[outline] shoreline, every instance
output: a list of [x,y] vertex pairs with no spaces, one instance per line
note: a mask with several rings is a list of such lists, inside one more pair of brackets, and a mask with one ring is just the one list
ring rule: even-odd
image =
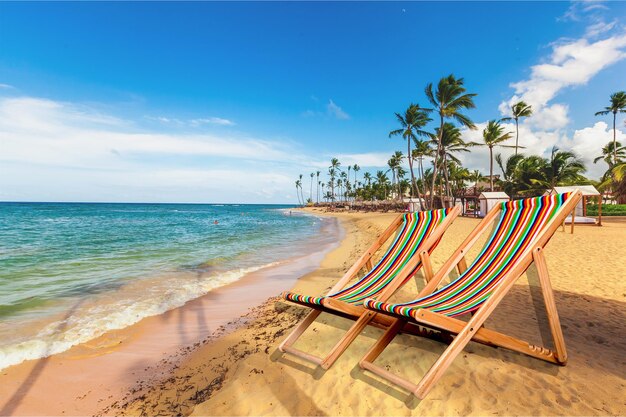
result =
[[[186,354],[211,340],[236,328],[249,311],[270,297],[290,288],[298,277],[317,268],[321,260],[336,245],[333,238],[315,250],[309,245],[310,253],[282,260],[273,265],[246,274],[239,279],[226,285],[212,289],[208,293],[160,314],[146,317],[131,325],[117,330],[109,330],[100,336],[71,347],[67,350],[42,358],[29,360],[0,370],[0,415],[93,415],[120,398],[140,381],[154,380],[176,368],[178,363]],[[325,226],[331,228],[330,232],[340,238],[343,233],[338,222]]]
[[[93,393],[69,403],[75,409],[91,401],[97,415],[500,415],[625,415],[626,407],[622,394],[626,386],[626,341],[616,336],[626,333],[626,255],[620,245],[626,232],[626,221],[608,219],[602,228],[577,227],[574,235],[558,231],[545,252],[570,359],[567,366],[559,367],[502,349],[496,349],[471,343],[427,399],[420,402],[401,390],[382,383],[359,370],[356,363],[383,332],[374,328],[367,328],[326,373],[292,356],[279,354],[278,345],[309,310],[281,301],[276,292],[222,327],[198,345],[145,365],[145,376],[133,375],[129,390],[120,390],[115,398],[101,386],[98,393],[105,401],[95,402]],[[294,281],[293,290],[315,296],[328,290],[396,214],[390,213],[325,213],[306,209],[309,213],[337,218],[345,233],[339,245],[325,255],[317,268]],[[526,279],[521,279],[497,309],[487,326],[534,342],[543,343],[544,316],[534,306]],[[443,350],[442,344],[401,334],[379,360],[392,369],[416,381]],[[296,346],[317,356],[327,352],[349,326],[349,320],[323,314]],[[479,220],[458,217],[432,256],[434,268],[438,269]],[[420,282],[411,282],[397,294],[398,300],[411,300]],[[61,412],[45,414],[78,414],[68,407]]]

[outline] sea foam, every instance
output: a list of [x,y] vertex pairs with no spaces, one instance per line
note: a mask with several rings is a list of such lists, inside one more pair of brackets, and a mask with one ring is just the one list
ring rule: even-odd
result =
[[0,369],[29,360],[42,358],[65,351],[76,345],[90,341],[112,330],[118,330],[132,325],[147,317],[158,315],[183,305],[190,300],[195,299],[208,293],[212,290],[232,283],[253,272],[277,265],[281,262],[273,262],[264,265],[228,271],[202,278],[193,277],[187,273],[152,279],[142,283],[135,282],[119,289],[105,300],[90,301],[89,305],[81,306],[77,300],[77,308],[71,310],[67,317],[49,323],[38,332],[35,337],[21,342],[0,346]]

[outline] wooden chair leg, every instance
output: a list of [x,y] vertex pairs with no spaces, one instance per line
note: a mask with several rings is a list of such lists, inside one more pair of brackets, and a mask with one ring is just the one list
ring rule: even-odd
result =
[[307,316],[278,347],[281,352],[286,352],[286,348],[290,347],[304,332],[317,318],[321,314],[321,310],[312,310]]
[[[424,399],[432,388],[445,372],[453,361],[471,340],[475,331],[484,323],[475,323],[474,326],[473,331],[467,331],[469,324],[464,331],[455,337],[453,341],[424,376],[412,392],[417,398]],[[477,316],[476,314],[470,321],[470,324]]]
[[364,364],[368,362],[372,362],[381,354],[384,349],[393,339],[400,331],[404,326],[406,322],[397,318],[389,327],[385,332],[378,340],[368,351],[364,356],[359,363],[361,368],[365,369]]
[[567,354],[563,335],[559,317],[550,280],[546,262],[540,247],[533,251],[533,259],[537,269],[546,309],[549,323],[556,351],[556,358],[560,364],[564,365],[567,361]]
[[360,316],[341,339],[338,342],[322,362],[320,366],[325,370],[329,369],[361,332],[370,322],[375,317],[376,313],[370,311]]

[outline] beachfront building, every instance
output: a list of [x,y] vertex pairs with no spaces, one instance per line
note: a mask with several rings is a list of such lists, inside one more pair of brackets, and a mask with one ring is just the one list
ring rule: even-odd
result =
[[[546,191],[545,194],[550,194],[572,192],[577,190],[581,191],[583,196],[580,202],[578,203],[574,212],[574,223],[579,224],[594,225],[601,226],[602,206],[602,194],[592,185],[574,185],[572,186],[558,186]],[[597,199],[598,209],[598,215],[596,219],[588,215],[587,206],[589,199]],[[566,218],[565,223],[572,223],[572,217],[571,215]]]
[[485,217],[488,212],[494,207],[500,203],[509,201],[510,197],[505,193],[501,191],[496,192],[482,192],[478,197],[478,206],[479,210],[477,214],[479,218],[480,217]]

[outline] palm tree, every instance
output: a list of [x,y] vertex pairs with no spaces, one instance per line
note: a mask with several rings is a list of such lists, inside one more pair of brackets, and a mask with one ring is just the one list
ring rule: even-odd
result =
[[[350,189],[350,170],[352,169],[352,165],[348,165],[348,176],[347,176],[345,181],[346,183],[346,191],[347,193]],[[347,199],[346,200],[347,202]]]
[[[596,163],[603,159],[608,165],[610,171],[615,164],[613,159],[615,153],[617,156],[617,163],[619,164],[626,156],[626,147],[622,146],[620,142],[610,142],[602,148],[602,155],[595,158],[593,162]],[[614,147],[617,148],[614,153]]]
[[422,179],[424,178],[423,159],[426,157],[432,157],[434,154],[433,150],[430,146],[431,142],[427,141],[421,141],[417,140],[414,142],[415,148],[412,152],[412,160],[419,160],[419,168],[420,178]]
[[479,181],[480,181],[484,178],[480,171],[479,170],[475,170],[470,172],[469,171],[467,179],[476,187]]
[[[401,166],[401,164],[403,157],[402,153],[400,151],[396,151],[390,158],[387,163],[392,173],[392,185],[399,185],[398,170]],[[398,189],[398,195],[400,194],[399,187]]]
[[495,157],[496,162],[502,171],[504,184],[503,188],[506,193],[510,195],[516,194],[516,179],[517,169],[520,163],[524,160],[525,156],[522,154],[516,154],[511,156],[504,162],[501,154],[496,154]]
[[332,188],[330,192],[332,196],[332,201],[334,201],[335,192],[334,189],[335,177],[336,173],[335,169],[331,166],[329,169],[328,174],[330,178],[329,180],[328,187]]
[[[405,180],[405,176],[407,172],[401,165],[396,168],[396,180],[398,187],[398,199],[401,201],[404,195],[404,191],[408,188],[406,187],[401,186],[401,182]],[[410,192],[410,182],[409,184],[409,194]]]
[[319,178],[321,171],[317,170],[316,172],[317,180],[317,203],[319,203],[320,191],[320,186],[321,182],[320,182]]
[[421,128],[425,126],[432,120],[427,115],[433,110],[422,108],[417,104],[410,104],[404,115],[397,113],[395,113],[396,118],[402,128],[394,130],[389,133],[389,137],[400,135],[407,141],[407,153],[411,177],[411,196],[414,196],[415,178],[413,168],[412,158],[409,157],[412,155],[411,148],[411,142],[417,140],[417,136],[426,136],[429,134]]
[[340,165],[341,165],[338,159],[336,158],[332,158],[331,160],[331,164],[329,168],[329,176],[332,171],[331,180],[331,191],[333,198],[332,196],[333,202],[335,197],[334,184],[334,179],[337,171],[340,171]]
[[376,180],[375,180],[378,186],[381,187],[382,191],[383,198],[381,199],[386,200],[387,198],[387,185],[389,182],[389,180],[386,174],[381,170],[378,170],[376,174]]
[[603,110],[595,113],[596,116],[601,115],[613,114],[613,162],[616,166],[617,162],[617,156],[616,133],[616,119],[617,113],[626,113],[626,92],[620,91],[615,93],[610,96],[610,105]]
[[355,175],[354,179],[355,185],[357,182],[357,172],[361,169],[359,165],[355,164],[353,166],[354,175]]
[[515,155],[519,154],[518,153],[519,126],[518,125],[520,117],[528,117],[532,115],[533,111],[531,105],[527,104],[523,101],[518,101],[520,102],[515,103],[511,108],[512,117],[507,117],[500,120],[511,120],[511,119],[515,120],[516,130]]
[[461,165],[454,162],[450,162],[446,165],[448,165],[447,170],[449,174],[449,178],[452,188],[453,204],[457,203],[456,202],[456,196],[465,188],[466,182],[470,180],[471,173],[467,168],[463,168]]
[[536,195],[545,191],[545,187],[537,184],[543,179],[543,172],[547,163],[547,159],[535,155],[531,155],[520,160],[517,164],[514,173],[512,190],[515,194],[522,195]]
[[490,160],[490,191],[493,191],[494,186],[493,179],[493,148],[497,146],[513,148],[515,146],[507,145],[503,145],[502,143],[508,140],[512,137],[510,132],[504,132],[504,128],[499,121],[491,120],[483,131],[483,137],[484,143],[475,143],[476,146],[486,146],[489,148]]
[[[412,159],[418,161],[419,173],[420,178],[420,182],[424,190],[424,201],[425,199],[426,186],[425,183],[424,174],[423,161],[425,157],[431,157],[434,155],[434,151],[430,146],[430,141],[415,140],[414,143],[415,147],[412,151]],[[418,197],[420,204],[420,209],[424,210],[420,188],[421,187],[417,186]]]
[[301,187],[301,180],[296,180],[295,184],[296,186],[296,192],[298,200],[298,204],[302,206],[300,198],[299,190]]
[[300,192],[302,204],[304,207],[305,203],[305,200],[303,194],[302,180],[303,176],[301,173],[299,176],[300,183],[299,188],[300,188]]
[[326,198],[323,196],[325,196],[324,191],[325,184],[324,183],[320,181],[321,190],[322,196],[322,198]]
[[437,144],[437,151],[435,155],[433,176],[430,189],[430,206],[432,209],[434,202],[434,191],[439,163],[438,159],[441,152],[441,136],[445,119],[451,118],[467,128],[474,129],[475,125],[468,117],[460,112],[464,109],[470,109],[475,107],[473,100],[476,94],[466,92],[463,78],[457,79],[454,75],[450,74],[449,76],[441,78],[437,86],[437,90],[433,90],[433,84],[429,83],[425,89],[425,93],[429,102],[434,106],[440,120],[440,126],[439,135],[436,140]]
[[364,180],[367,181],[367,186],[370,186],[371,184],[372,177],[371,173],[367,172],[365,172],[364,175]]
[[511,156],[504,162],[501,154],[495,154],[495,160],[499,167],[502,172],[504,180],[510,180],[513,178],[515,170],[520,161],[524,159],[524,154],[516,154]]
[[602,190],[610,187],[616,200],[617,204],[626,204],[626,162],[621,161],[614,165],[605,175],[605,179],[599,186]]
[[459,159],[453,154],[460,152],[470,152],[468,148],[475,145],[471,142],[467,143],[462,140],[462,132],[450,122],[444,122],[442,133],[438,132],[440,128],[437,128],[435,134],[431,136],[435,141],[437,137],[440,137],[441,144],[440,149],[441,149],[439,157],[441,162],[442,167],[444,167],[443,172],[446,184],[446,195],[450,197],[452,196],[448,172],[448,160],[460,165],[461,163]]
[[338,198],[340,203],[342,202],[343,188],[343,182],[341,178],[339,180],[338,178],[336,183],[339,190],[338,194]]
[[340,173],[340,175],[342,179],[342,183],[343,197],[344,201],[346,201],[346,192],[349,185],[348,182],[348,176],[345,171],[344,171]]
[[311,173],[310,176],[310,196],[309,200],[312,204],[313,203],[312,194],[312,189],[313,179],[315,175],[315,173]]
[[565,151],[560,151],[555,145],[552,149],[550,158],[546,163],[541,171],[543,179],[534,181],[534,182],[550,189],[560,185],[571,185],[581,180],[581,176],[585,170],[585,166],[581,159],[576,156],[573,152]]

